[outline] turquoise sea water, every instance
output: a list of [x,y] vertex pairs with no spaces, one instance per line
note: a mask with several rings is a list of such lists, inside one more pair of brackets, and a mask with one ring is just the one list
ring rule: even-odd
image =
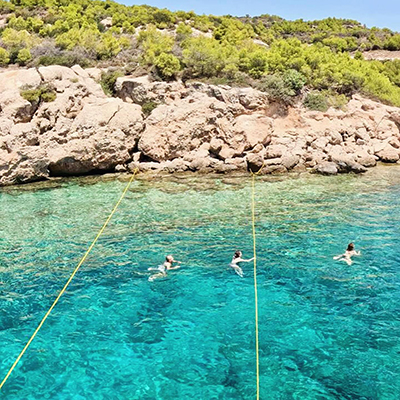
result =
[[[247,259],[252,257],[252,243],[249,178],[162,178],[150,182],[138,177],[101,239],[0,393],[0,399],[206,399],[255,399],[256,389],[255,362],[254,291],[251,263],[244,265],[245,275],[242,279],[227,268],[234,250],[241,249]],[[340,400],[398,400],[400,395],[400,168],[375,169],[365,176],[257,178],[257,215],[261,399]],[[0,374],[2,379],[100,228],[124,188],[126,180],[100,178],[63,181],[51,188],[34,185],[28,189],[3,189],[0,193]],[[182,261],[182,269],[170,272],[167,279],[149,282],[147,268],[161,263],[167,253]],[[350,240],[364,253],[350,267],[331,258],[343,251]]]

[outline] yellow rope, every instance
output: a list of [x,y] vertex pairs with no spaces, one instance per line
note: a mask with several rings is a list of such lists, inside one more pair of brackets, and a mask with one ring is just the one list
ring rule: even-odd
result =
[[3,380],[0,385],[0,391],[4,385],[26,351],[46,320],[57,303],[66,290],[70,283],[81,266],[84,262],[111,219],[125,196],[138,171],[136,168],[120,198],[111,213],[102,227],[96,237],[75,269],[65,285],[43,318],[31,337],[19,355]]
[[259,369],[259,339],[258,316],[258,300],[257,277],[257,265],[256,242],[255,215],[255,178],[261,171],[264,165],[264,162],[263,165],[256,174],[252,172],[252,226],[253,242],[254,264],[254,282],[255,304],[255,323],[256,345],[256,371],[257,393],[257,400],[259,400],[260,396],[260,390],[259,386],[260,382]]

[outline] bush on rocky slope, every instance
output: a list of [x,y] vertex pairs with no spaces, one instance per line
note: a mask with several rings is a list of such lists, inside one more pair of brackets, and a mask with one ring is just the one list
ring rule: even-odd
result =
[[[289,100],[300,92],[302,85],[313,91],[329,90],[338,95],[350,96],[358,92],[386,103],[400,106],[400,66],[393,62],[366,61],[358,55],[353,58],[349,52],[376,49],[400,50],[400,35],[387,29],[367,28],[356,21],[332,18],[319,21],[287,21],[279,17],[267,15],[239,18],[228,16],[199,16],[192,12],[177,12],[146,6],[127,6],[110,1],[90,0],[0,0],[1,19],[6,22],[1,33],[0,50],[0,65],[11,63],[34,65],[59,64],[69,66],[78,63],[83,66],[102,64],[120,66],[140,59],[142,66],[162,79],[170,80],[181,75],[185,79],[216,79],[229,82],[252,80],[268,82],[278,90],[278,81],[291,71],[293,84],[299,86],[298,90],[288,85],[288,93],[283,92],[283,97]],[[283,90],[287,86],[283,81]]]

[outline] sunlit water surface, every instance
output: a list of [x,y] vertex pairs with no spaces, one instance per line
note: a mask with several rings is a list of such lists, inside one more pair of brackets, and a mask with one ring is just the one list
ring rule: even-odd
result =
[[[234,250],[242,249],[245,257],[252,257],[252,240],[249,178],[198,178],[172,177],[149,181],[138,177],[104,234],[4,387],[0,397],[11,400],[32,399],[255,399],[256,391],[254,288],[251,263],[244,265],[245,277],[241,278],[227,268]],[[398,400],[400,395],[400,168],[377,168],[365,176],[257,178],[256,194],[259,303],[261,399],[342,400]],[[127,180],[102,178],[62,181],[50,188],[34,185],[29,188],[3,189],[0,193],[0,373],[2,379],[92,241],[124,188]],[[182,269],[170,273],[167,279],[149,282],[147,268],[161,263],[167,253],[182,261]],[[342,252],[351,240],[363,254],[351,266],[332,260],[333,256]]]

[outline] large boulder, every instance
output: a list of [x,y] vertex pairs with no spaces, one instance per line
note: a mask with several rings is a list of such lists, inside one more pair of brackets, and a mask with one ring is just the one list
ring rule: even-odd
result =
[[396,163],[400,158],[400,151],[389,144],[387,144],[383,150],[377,152],[376,154],[380,159],[383,162],[392,163]]
[[343,151],[342,153],[337,153],[333,152],[330,157],[332,162],[334,162],[337,166],[338,172],[343,173],[351,172],[358,173],[366,172],[367,170],[368,169],[361,164],[355,161],[353,155],[347,154]]
[[335,175],[338,173],[338,169],[336,164],[332,162],[324,162],[322,163],[317,165],[314,170],[318,173],[324,175]]
[[168,103],[180,97],[185,88],[181,82],[173,82],[169,83],[165,82],[152,82],[148,75],[138,77],[126,76],[117,78],[115,88],[117,96],[127,102],[130,102],[142,105],[152,102],[157,104]]
[[91,171],[111,171],[119,164],[127,163],[131,158],[130,152],[132,148],[126,138],[124,133],[119,130],[112,132],[108,132],[105,130],[101,130],[87,138],[78,138],[69,140],[65,144],[53,146],[47,150],[47,155],[49,160],[49,164],[48,168],[52,176],[77,175],[85,174]]
[[246,158],[247,166],[248,170],[254,173],[255,173],[259,172],[264,165],[264,161],[262,157],[259,154],[249,153]]
[[237,115],[238,108],[232,109],[230,105],[202,93],[198,93],[176,101],[171,105],[159,105],[146,120],[146,128],[139,140],[139,149],[148,157],[157,161],[164,161],[182,157],[188,151],[200,148],[205,143],[210,143],[210,152],[223,159],[242,156],[245,151],[249,150],[259,143],[265,142],[271,133],[271,126],[270,119],[264,115],[259,113],[248,115],[242,115],[243,108],[239,108],[242,112]]
[[281,163],[287,170],[291,170],[292,169],[297,165],[299,161],[299,157],[295,155],[285,155],[282,159]]
[[48,167],[48,159],[45,151],[37,147],[28,147],[28,146],[11,153],[0,149],[0,186],[13,184],[16,183],[25,183],[39,180],[47,178],[49,176]]
[[248,110],[253,110],[266,109],[269,105],[268,97],[265,93],[252,88],[235,88],[225,85],[211,85],[199,82],[192,82],[186,84],[187,93],[183,94],[185,97],[197,93],[204,93],[208,96],[216,99],[224,103],[232,105],[239,105]]
[[93,103],[87,103],[74,120],[71,129],[74,132],[80,132],[84,133],[88,131],[94,133],[97,129],[105,127],[110,131],[121,130],[128,136],[138,139],[140,133],[143,128],[143,120],[140,106],[133,104],[125,103],[119,99],[107,98],[103,100],[101,99]]

